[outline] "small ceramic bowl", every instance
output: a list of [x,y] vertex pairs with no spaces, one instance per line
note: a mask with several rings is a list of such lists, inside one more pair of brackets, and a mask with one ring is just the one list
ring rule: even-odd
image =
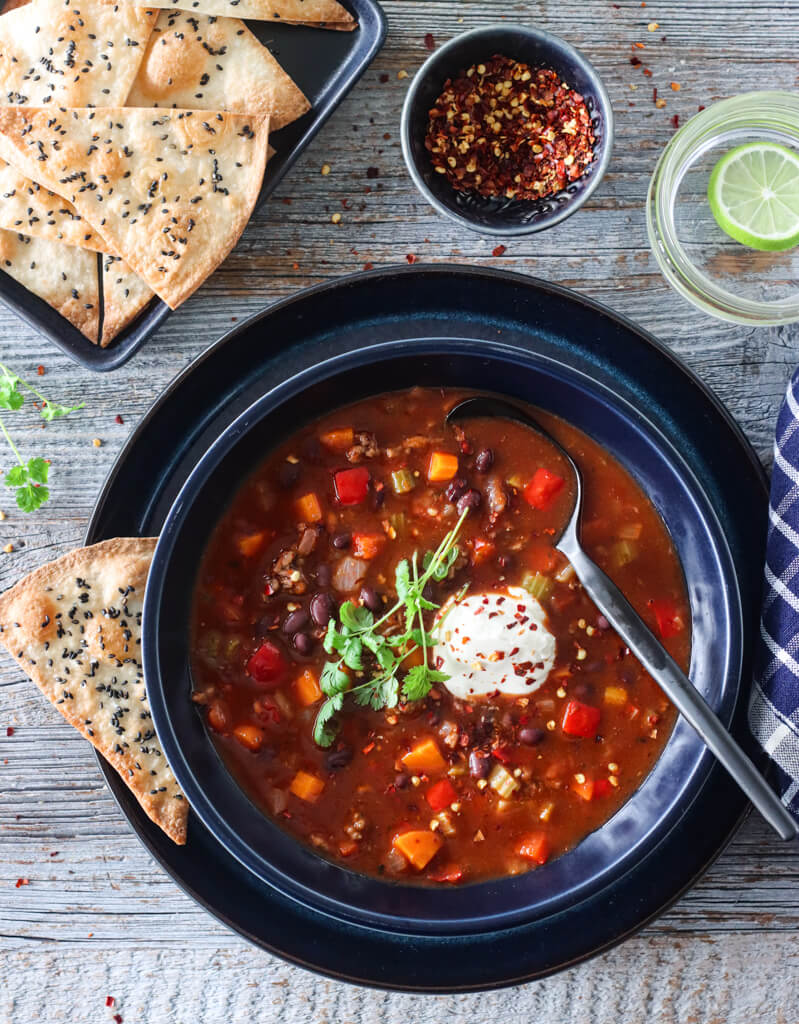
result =
[[[541,231],[562,221],[581,207],[598,186],[610,161],[613,141],[614,117],[608,94],[597,72],[582,54],[563,40],[542,30],[517,26],[495,25],[466,32],[449,41],[434,53],[417,72],[405,99],[401,123],[402,148],[408,170],[421,193],[436,210],[467,228],[489,235],[509,237]],[[591,117],[595,136],[594,159],[582,177],[555,195],[535,200],[496,199],[454,190],[445,177],[435,172],[425,145],[429,113],[447,80],[462,71],[497,54],[526,63],[534,68],[543,67],[554,70],[566,84],[578,91],[584,98]]]

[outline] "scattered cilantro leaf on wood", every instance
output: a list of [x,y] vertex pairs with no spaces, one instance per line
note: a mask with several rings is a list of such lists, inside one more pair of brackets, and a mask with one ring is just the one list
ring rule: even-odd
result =
[[[29,513],[39,508],[49,499],[50,493],[48,486],[49,462],[38,456],[24,460],[0,416],[0,430],[18,463],[5,473],[5,485],[14,489],[17,505],[24,512]],[[65,406],[50,400],[0,362],[0,409],[14,412],[21,409],[25,400],[25,391],[33,396],[40,404],[36,405],[40,418],[48,422],[68,415],[84,407],[85,403],[72,406]]]
[[[344,706],[345,697],[350,695],[356,704],[376,710],[395,707],[401,699],[408,701],[423,699],[435,683],[445,683],[449,676],[428,666],[426,653],[437,643],[437,633],[426,630],[424,612],[436,610],[439,606],[424,597],[423,592],[431,578],[439,582],[447,577],[458,556],[457,537],[469,511],[465,510],[452,530],[447,533],[436,551],[424,554],[421,573],[416,552],[411,559],[399,562],[395,571],[396,603],[377,620],[371,611],[350,601],[344,602],[338,612],[338,621],[330,619],[323,644],[325,651],[339,658],[326,662],[320,677],[320,687],[326,698],[319,710],[314,725],[314,740],[319,746],[328,747],[333,743],[339,728],[337,716]],[[365,651],[373,657],[378,670],[368,680],[353,686],[351,673],[363,672]],[[398,612],[404,614],[405,628],[403,632],[386,635],[382,630]],[[422,663],[411,667],[400,680],[401,664],[419,649],[422,653]]]

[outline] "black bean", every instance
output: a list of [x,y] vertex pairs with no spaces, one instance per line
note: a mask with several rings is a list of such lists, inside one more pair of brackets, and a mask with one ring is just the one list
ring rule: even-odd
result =
[[591,697],[593,693],[593,686],[587,682],[580,681],[570,686],[570,694],[581,700]]
[[315,624],[320,627],[326,627],[331,619],[335,616],[335,603],[329,594],[320,592],[315,594],[310,601],[310,614]]
[[350,532],[340,532],[333,535],[331,539],[331,542],[334,548],[341,550],[348,548],[351,544],[352,536]]
[[530,726],[525,726],[518,731],[518,740],[525,745],[534,746],[542,742],[545,737],[545,731],[539,728]]
[[301,468],[299,464],[285,461],[281,464],[278,474],[279,483],[282,488],[287,490],[292,488],[299,480],[301,473]]
[[603,631],[610,629],[610,624],[608,620],[604,615],[600,614],[597,618],[597,628]]
[[374,485],[372,490],[370,502],[372,510],[375,511],[379,510],[384,504],[386,494],[384,485]]
[[404,773],[400,773],[395,776],[394,783],[395,789],[403,789],[407,787],[409,780],[409,776]]
[[422,595],[425,600],[432,602],[435,600],[435,590],[433,585],[431,581],[428,581],[423,588]]
[[468,482],[462,478],[455,478],[449,483],[444,492],[444,495],[447,501],[454,504],[465,493],[468,488]]
[[370,586],[363,586],[360,592],[360,601],[367,609],[374,613],[379,612],[382,608],[382,602],[376,590]]
[[493,450],[489,448],[485,448],[478,453],[475,460],[475,467],[479,473],[487,473],[493,465],[494,461],[494,455]]
[[268,612],[261,617],[256,624],[256,632],[261,635],[265,634],[276,627],[279,621],[279,614],[276,610],[274,611]]
[[499,556],[498,561],[499,566],[503,569],[508,569],[514,564],[514,560],[512,556],[507,555],[503,555]]
[[458,513],[461,514],[467,509],[472,510],[477,509],[480,505],[482,501],[482,497],[481,492],[475,489],[470,489],[458,499],[456,506]]
[[314,645],[313,639],[308,633],[299,632],[294,634],[293,639],[293,643],[295,648],[300,655],[309,655]]
[[308,613],[305,609],[301,608],[290,613],[284,621],[282,627],[284,633],[291,634],[298,633],[308,623],[309,619]]
[[329,586],[332,578],[332,568],[326,563],[322,563],[317,567],[316,574],[316,579],[318,586],[325,587]]
[[325,767],[327,771],[334,771],[346,767],[351,761],[353,757],[353,750],[351,746],[343,745],[339,749],[327,753],[324,760]]
[[302,447],[302,455],[309,461],[318,463],[324,459],[325,455],[324,449],[318,438],[314,437],[309,437],[304,443]]
[[484,752],[478,751],[472,751],[469,757],[469,768],[471,776],[478,779],[483,779],[488,776],[490,768],[490,756]]

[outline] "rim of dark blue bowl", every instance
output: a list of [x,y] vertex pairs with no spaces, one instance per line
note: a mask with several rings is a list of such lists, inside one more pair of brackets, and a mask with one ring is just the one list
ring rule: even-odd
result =
[[[328,896],[277,867],[245,841],[209,797],[179,743],[163,695],[159,652],[160,612],[166,574],[184,516],[225,458],[270,412],[296,399],[313,384],[346,371],[351,365],[397,358],[397,342],[387,342],[339,355],[303,371],[269,391],[242,413],[209,448],[182,488],[168,516],[154,559],[145,600],[143,647],[148,688],[154,720],[162,746],[193,809],[221,843],[254,874],[286,895],[331,916],[394,930],[441,934],[492,930],[548,914],[587,897],[629,867],[631,859],[643,856],[679,818],[679,808],[694,799],[707,774],[710,757],[683,721],[678,723],[666,746],[676,757],[676,745],[692,743],[695,748],[686,777],[652,825],[636,837],[633,845],[579,885],[561,888],[552,896],[496,913],[420,920],[417,916],[396,921],[397,916]],[[718,572],[724,586],[735,590],[725,611],[731,621],[725,636],[727,661],[721,697],[731,714],[731,690],[740,685],[741,639],[741,610],[730,554],[722,528],[699,481],[659,428],[638,410],[628,414],[669,449],[667,464],[680,467],[677,474],[694,504],[698,494],[704,506],[699,519],[711,523],[717,557],[726,564]],[[495,342],[482,346],[482,356],[473,344],[451,339],[427,339],[402,348],[407,355],[452,352],[465,345],[473,358],[512,359],[526,354],[529,363],[567,369],[571,377],[584,378],[614,404],[633,410],[629,400],[612,392],[611,388],[556,360]],[[611,821],[630,809],[656,771],[657,765]],[[274,848],[285,840],[287,834],[272,822]],[[352,877],[356,873],[325,861],[329,870]],[[297,841],[289,836],[294,858],[301,859]],[[392,887],[392,883],[370,880],[374,885]],[[253,804],[252,812],[269,821]],[[500,879],[497,883],[473,883],[485,886],[509,881]],[[220,770],[230,776],[220,759]]]
[[[436,211],[470,230],[497,237],[517,237],[545,230],[562,222],[580,209],[597,189],[605,174],[613,153],[615,119],[609,95],[599,74],[582,52],[561,37],[541,29],[519,25],[497,23],[463,32],[447,42],[427,58],[415,74],[403,104],[400,128],[402,150],[407,169],[418,190]],[[516,34],[521,40],[536,41],[554,52],[559,51],[567,56],[571,66],[577,66],[592,83],[604,127],[600,158],[593,166],[584,187],[563,203],[559,209],[528,223],[512,226],[492,226],[478,223],[465,213],[458,211],[439,199],[426,183],[412,149],[411,124],[414,104],[419,91],[432,75],[439,77],[441,86],[450,75],[461,68],[452,58],[465,46],[482,36],[487,40],[498,34]],[[443,67],[451,63],[452,67],[442,75]]]

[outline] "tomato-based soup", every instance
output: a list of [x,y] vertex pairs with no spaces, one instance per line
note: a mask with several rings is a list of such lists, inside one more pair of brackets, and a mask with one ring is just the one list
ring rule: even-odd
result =
[[[675,719],[673,708],[588,598],[565,558],[554,546],[571,510],[575,486],[565,459],[550,443],[520,424],[504,419],[476,419],[449,426],[445,414],[466,394],[452,390],[413,389],[360,401],[304,428],[274,450],[241,488],[217,528],[202,560],[194,603],[193,640],[194,694],[227,767],[261,810],[319,853],[368,874],[404,881],[453,884],[532,870],[566,851],[609,818],[640,784],[663,749]],[[688,666],[691,616],[681,568],[665,526],[639,486],[603,448],[560,419],[537,411],[536,416],[573,456],[585,477],[582,544],[614,580],[682,667]]]

